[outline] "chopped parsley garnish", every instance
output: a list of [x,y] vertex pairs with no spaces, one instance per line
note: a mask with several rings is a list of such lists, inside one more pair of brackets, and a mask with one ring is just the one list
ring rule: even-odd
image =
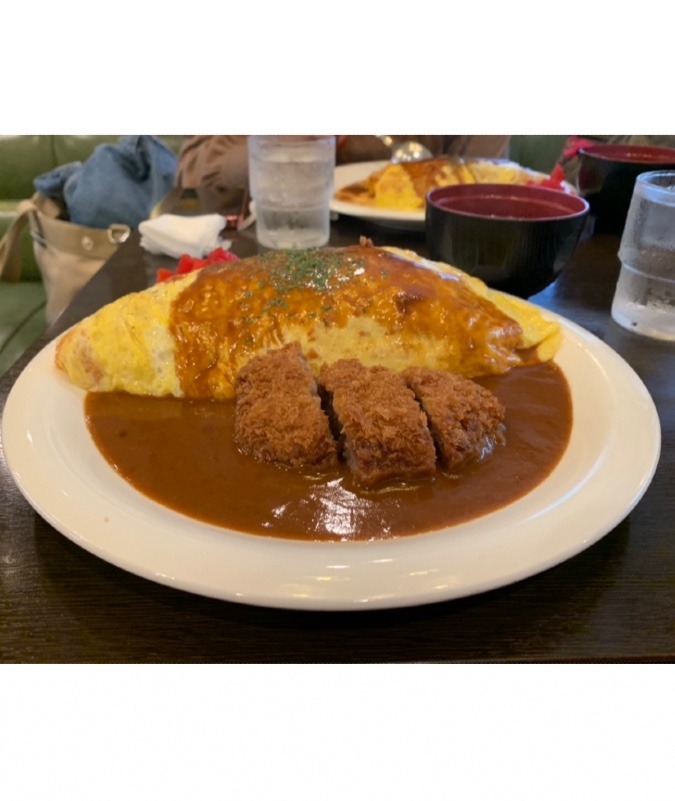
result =
[[342,252],[317,248],[305,250],[292,250],[266,253],[259,257],[259,261],[266,271],[271,284],[279,293],[286,293],[294,289],[306,287],[321,292],[327,291],[334,287],[336,282],[347,280],[353,276],[354,269],[362,265],[363,260],[356,256],[348,257]]

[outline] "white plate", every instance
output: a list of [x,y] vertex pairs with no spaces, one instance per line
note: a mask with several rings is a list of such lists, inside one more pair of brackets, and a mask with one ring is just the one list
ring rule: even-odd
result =
[[119,477],[97,451],[87,431],[83,415],[84,393],[71,385],[53,366],[55,343],[51,343],[28,364],[10,392],[2,422],[2,437],[7,464],[20,490],[34,509],[62,534],[108,562],[150,580],[203,595],[250,604],[313,610],[350,610],[406,606],[457,598],[503,586],[550,568],[589,547],[616,526],[642,497],[655,471],[660,449],[660,425],[651,397],[632,369],[607,345],[574,324],[546,312],[564,325],[564,341],[556,359],[571,385],[574,421],[569,447],[550,477],[526,496],[496,512],[449,529],[388,541],[368,543],[307,543],[242,534],[194,521],[145,498]]
[[[413,211],[400,211],[372,208],[338,200],[333,197],[330,206],[331,211],[341,214],[366,219],[377,224],[390,228],[409,230],[423,229],[425,222],[425,210]],[[342,165],[335,168],[334,185],[335,191],[353,183],[364,180],[372,173],[386,165],[388,161],[374,161]]]

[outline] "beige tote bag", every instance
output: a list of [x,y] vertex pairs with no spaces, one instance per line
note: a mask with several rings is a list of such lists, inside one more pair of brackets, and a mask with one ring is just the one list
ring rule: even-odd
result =
[[51,324],[67,306],[85,284],[115,252],[120,244],[128,238],[131,230],[127,225],[112,225],[105,229],[97,229],[80,226],[59,217],[62,212],[58,204],[37,192],[30,200],[23,201],[18,207],[16,218],[0,243],[0,281],[19,281],[21,276],[20,236],[26,224],[30,225],[34,254],[41,273],[47,296],[46,315],[47,321]]

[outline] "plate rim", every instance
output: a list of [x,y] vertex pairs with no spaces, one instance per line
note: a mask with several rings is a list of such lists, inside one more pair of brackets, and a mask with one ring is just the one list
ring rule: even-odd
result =
[[[27,502],[59,532],[93,554],[135,575],[195,594],[257,606],[324,611],[395,608],[451,600],[506,586],[563,562],[589,547],[608,533],[635,507],[651,482],[659,460],[661,440],[660,425],[653,399],[637,374],[622,357],[594,335],[552,311],[541,310],[548,318],[559,321],[563,329],[562,361],[574,362],[612,392],[612,414],[623,421],[628,411],[641,417],[640,434],[623,445],[632,453],[627,469],[615,457],[621,451],[616,431],[608,425],[608,442],[599,452],[590,454],[591,472],[567,498],[558,499],[553,481],[570,457],[567,451],[550,476],[530,493],[505,508],[451,528],[388,541],[310,543],[272,538],[221,529],[186,517],[144,497],[124,482],[99,454],[86,431],[82,409],[84,392],[71,385],[52,364],[57,339],[47,344],[22,371],[8,395],[2,419],[2,440],[7,468]],[[610,493],[613,503],[594,511],[596,516],[590,529],[578,532],[562,543],[536,526],[543,522],[560,524],[555,512],[574,516],[590,484],[608,474],[628,486],[630,493]],[[90,508],[54,502],[54,493],[91,492],[90,480],[102,482]],[[477,549],[491,549],[508,567],[477,571],[473,563]],[[63,423],[83,448],[68,454],[61,443]],[[529,558],[518,551],[529,531],[535,531],[537,548]],[[49,471],[38,466],[50,454],[59,480],[48,482]],[[115,529],[136,523],[141,529],[130,534]],[[505,551],[506,537],[517,546],[515,555]],[[88,474],[74,475],[72,460]],[[473,577],[462,582],[462,569]],[[574,407],[573,439],[578,410]]]

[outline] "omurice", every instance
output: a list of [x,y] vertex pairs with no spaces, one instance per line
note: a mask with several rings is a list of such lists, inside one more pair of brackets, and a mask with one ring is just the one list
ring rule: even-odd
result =
[[426,260],[411,251],[376,247],[366,240],[346,248],[322,248],[299,251],[274,251],[244,259],[215,264],[118,299],[69,329],[57,344],[56,364],[76,386],[91,392],[124,392],[137,395],[232,399],[238,373],[252,358],[296,341],[314,374],[318,375],[322,365],[356,357],[365,366],[381,366],[396,371],[419,367],[456,373],[468,377],[503,374],[515,367],[547,361],[555,355],[560,339],[559,325],[529,303],[489,289],[485,284],[450,266]]

